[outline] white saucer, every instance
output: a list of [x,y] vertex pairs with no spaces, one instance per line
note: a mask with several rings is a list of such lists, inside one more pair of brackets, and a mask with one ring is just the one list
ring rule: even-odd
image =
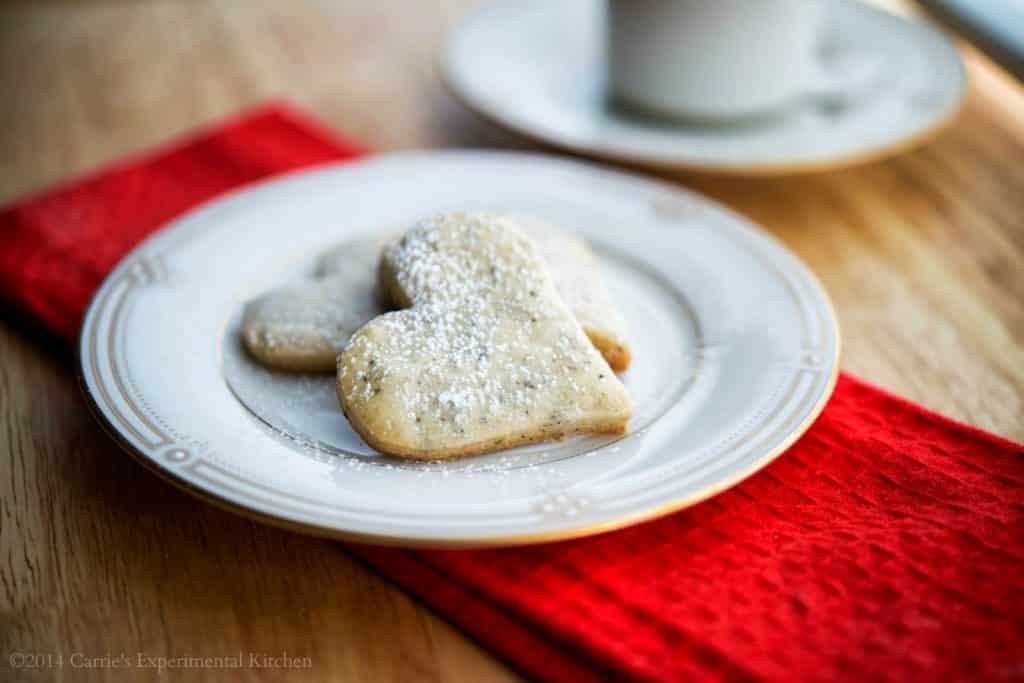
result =
[[848,107],[828,109],[808,102],[798,105],[788,113],[753,124],[710,126],[659,121],[613,112],[605,103],[603,79],[603,17],[600,3],[584,0],[500,0],[470,14],[454,31],[442,60],[442,70],[451,89],[470,107],[500,125],[555,146],[593,156],[669,168],[684,168],[741,174],[776,174],[824,169],[885,157],[924,141],[954,119],[966,92],[966,75],[958,51],[940,32],[921,22],[904,19],[853,0],[829,0],[829,30],[822,59],[840,64],[858,55],[867,55],[880,66],[870,92]]
[[[736,483],[770,462],[810,426],[832,391],[837,375],[838,336],[835,317],[818,281],[786,249],[755,226],[709,201],[671,186],[582,163],[539,155],[475,152],[393,154],[291,175],[215,201],[178,220],[136,248],[105,281],[88,309],[80,342],[82,384],[101,419],[142,464],[196,495],[259,519],[311,533],[380,543],[451,546],[526,543],[585,535],[641,521],[687,506]],[[336,402],[333,376],[276,374],[254,364],[238,344],[238,313],[245,300],[310,272],[316,254],[341,241],[367,238],[437,211],[459,208],[504,210],[535,215],[584,234],[601,256],[609,286],[627,320],[635,360],[623,379],[634,398],[635,412],[625,436],[578,438],[437,464],[407,462],[376,454],[351,431]]]

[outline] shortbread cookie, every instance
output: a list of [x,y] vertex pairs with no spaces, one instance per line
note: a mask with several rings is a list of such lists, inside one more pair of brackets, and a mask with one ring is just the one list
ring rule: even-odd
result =
[[535,243],[546,262],[561,297],[593,343],[616,372],[625,371],[630,366],[631,354],[625,332],[625,322],[613,302],[603,280],[598,260],[586,241],[555,226],[532,217],[514,216],[518,223]]
[[378,317],[356,332],[338,358],[338,396],[350,424],[371,447],[388,454],[417,459],[440,459],[481,453],[581,433],[620,433],[625,430],[632,408],[628,392],[590,342],[562,300],[534,243],[509,218],[496,215],[453,213],[425,219],[385,249],[381,261],[381,282],[400,309]]
[[376,270],[383,241],[379,239],[366,239],[343,244],[323,254],[318,261],[315,279],[272,291],[247,304],[243,313],[241,335],[245,346],[255,359],[267,367],[286,371],[331,372],[336,370],[337,354],[355,330],[385,310],[377,293]]

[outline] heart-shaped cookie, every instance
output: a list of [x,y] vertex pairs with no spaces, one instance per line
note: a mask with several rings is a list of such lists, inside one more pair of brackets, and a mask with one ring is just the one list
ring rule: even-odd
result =
[[402,309],[381,315],[356,332],[338,358],[338,396],[348,421],[370,446],[384,453],[419,459],[437,459],[476,454],[579,433],[622,433],[632,411],[628,392],[589,340],[561,298],[536,246],[507,216],[455,213],[425,219],[385,249],[380,265],[380,283]]
[[377,293],[377,267],[383,239],[365,239],[345,243],[323,254],[318,261],[315,279],[274,290],[248,303],[244,309],[241,327],[241,337],[246,348],[261,364],[274,369],[290,371],[329,372],[336,370],[338,352],[354,331],[385,310]]
[[560,296],[592,342],[614,371],[621,372],[627,370],[631,361],[631,352],[625,333],[626,326],[605,285],[598,260],[588,243],[576,235],[534,217],[516,215],[512,217],[535,244],[547,265]]

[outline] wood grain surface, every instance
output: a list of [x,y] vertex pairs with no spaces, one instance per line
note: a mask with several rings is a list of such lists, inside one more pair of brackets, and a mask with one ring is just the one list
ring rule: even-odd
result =
[[[82,667],[100,657],[271,655],[309,658],[310,668],[170,671],[166,679],[295,680],[325,681],[512,680],[516,675],[437,617],[348,556],[340,545],[251,523],[194,500],[150,475],[122,453],[92,419],[75,384],[69,348],[6,309],[0,334],[0,680],[150,680],[154,670]],[[0,4],[0,202],[158,143],[270,97],[287,97],[378,150],[442,146],[532,147],[484,123],[456,103],[442,88],[432,60],[446,30],[469,3],[456,1],[383,3],[234,0],[207,3],[102,1]],[[844,336],[843,368],[949,415],[1018,440],[1024,437],[1024,96],[1018,86],[972,52],[968,56],[972,92],[957,125],[921,150],[862,168],[794,178],[750,180],[684,174],[673,178],[743,212],[780,237],[819,274],[836,303]],[[43,654],[36,669],[10,667],[12,653]]]

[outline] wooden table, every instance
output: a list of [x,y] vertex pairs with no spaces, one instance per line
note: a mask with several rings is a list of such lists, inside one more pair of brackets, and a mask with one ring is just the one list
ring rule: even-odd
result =
[[[422,606],[349,557],[339,544],[295,535],[240,519],[189,497],[144,471],[107,439],[89,413],[73,378],[69,349],[7,311],[0,338],[0,678],[34,680],[77,677],[123,680],[123,669],[71,669],[71,655],[223,656],[242,651],[310,657],[312,668],[287,672],[302,680],[502,680],[517,676]],[[160,142],[270,97],[286,96],[379,150],[437,146],[530,147],[463,110],[441,87],[432,59],[445,31],[468,3],[285,2],[230,0],[214,3],[129,2],[6,3],[0,9],[0,202]],[[976,55],[969,56],[973,90],[958,125],[923,149],[882,164],[813,176],[764,181],[680,175],[677,180],[731,205],[773,231],[814,268],[835,300],[844,334],[843,368],[951,416],[1019,440],[1024,433],[1024,93]],[[63,666],[41,671],[6,670],[10,652],[63,655]],[[244,669],[241,680],[277,679],[282,672]],[[198,670],[191,675],[217,680],[224,671]],[[126,675],[149,679],[151,672],[134,669]]]

